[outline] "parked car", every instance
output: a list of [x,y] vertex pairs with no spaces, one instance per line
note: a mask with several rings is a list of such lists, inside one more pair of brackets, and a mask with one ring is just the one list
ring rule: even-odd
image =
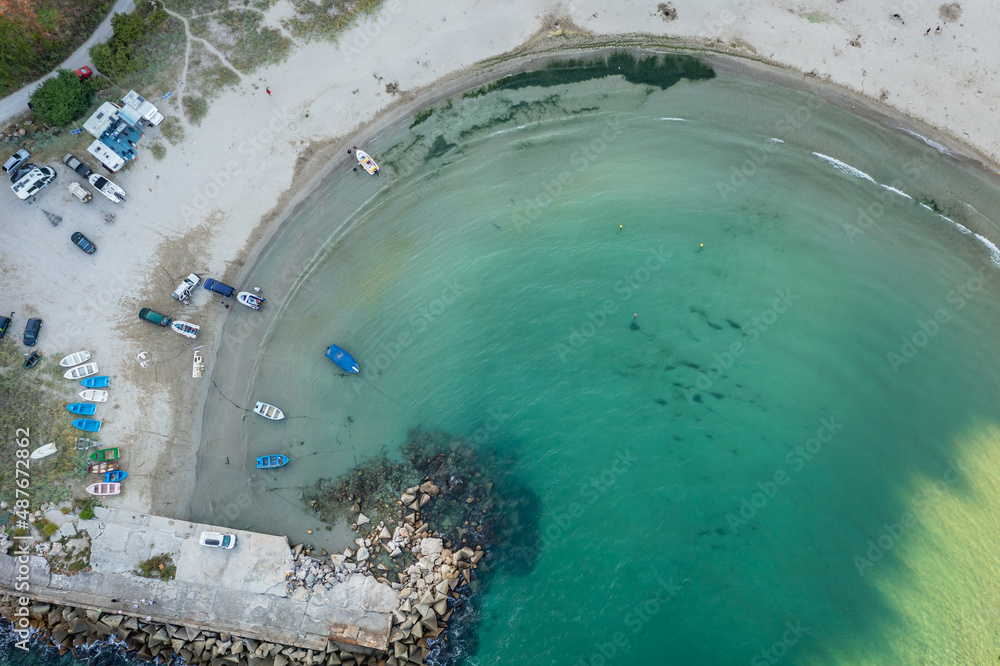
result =
[[74,232],[71,237],[72,242],[87,254],[92,254],[96,251],[96,247],[86,236],[79,232]]
[[87,66],[84,66],[74,71],[81,82],[85,81],[91,77],[92,73],[91,69]]
[[50,184],[56,177],[56,172],[50,167],[34,167],[27,173],[17,180],[11,187],[14,192],[20,199],[25,200],[35,195],[43,188]]
[[7,159],[2,168],[5,173],[10,173],[14,172],[26,162],[30,158],[30,154],[27,150],[21,149],[17,151]]
[[73,170],[79,175],[84,178],[88,178],[93,172],[90,167],[70,153],[67,153],[63,158],[63,163]]
[[27,322],[23,338],[23,343],[27,346],[33,346],[35,345],[43,323],[43,320],[39,318],[30,318]]
[[172,320],[171,317],[158,313],[148,308],[142,308],[139,312],[139,318],[145,320],[163,327],[169,326]]
[[206,278],[203,286],[205,289],[228,298],[231,298],[235,292],[234,288],[211,278]]
[[196,274],[189,274],[172,293],[172,297],[176,300],[187,303],[192,289],[198,285],[201,281],[200,277]]
[[92,194],[86,189],[74,182],[71,182],[67,188],[70,193],[84,203],[89,203],[92,199]]
[[10,317],[4,317],[0,316],[0,340],[2,340],[5,335],[8,328],[12,322],[12,320],[14,313],[12,312]]
[[204,546],[231,549],[235,547],[236,543],[236,536],[232,534],[224,534],[208,531],[201,533],[199,543]]

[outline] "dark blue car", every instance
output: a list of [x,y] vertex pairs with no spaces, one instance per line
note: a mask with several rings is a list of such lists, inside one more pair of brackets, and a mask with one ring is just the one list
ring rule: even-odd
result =
[[218,294],[231,299],[235,292],[234,288],[211,278],[207,278],[203,284],[204,288]]

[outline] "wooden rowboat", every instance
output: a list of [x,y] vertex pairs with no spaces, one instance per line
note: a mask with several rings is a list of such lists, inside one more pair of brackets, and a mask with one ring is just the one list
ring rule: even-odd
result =
[[102,449],[94,452],[90,455],[90,459],[99,462],[114,460],[119,458],[119,448],[108,448],[106,449]]
[[80,403],[78,402],[65,406],[71,412],[79,415],[88,416],[94,415],[96,411],[96,405],[92,403]]
[[126,478],[128,474],[126,471],[118,470],[109,471],[104,474],[104,483],[116,483],[121,481]]
[[108,391],[91,389],[87,389],[79,392],[78,395],[84,400],[85,400],[97,403],[107,402],[109,395]]
[[253,411],[258,414],[270,420],[281,420],[285,418],[282,410],[270,404],[262,402],[257,402]]
[[285,465],[289,462],[289,458],[283,455],[276,455],[270,455],[258,457],[256,460],[256,467],[259,469],[271,469],[281,467]]
[[81,384],[85,387],[95,389],[108,387],[110,379],[108,376],[101,376],[99,377],[90,377],[81,381]]
[[99,474],[103,474],[118,470],[119,466],[118,461],[110,461],[106,462],[100,462],[91,464],[87,468],[88,473]]
[[92,484],[85,489],[89,494],[102,496],[117,495],[121,492],[121,483],[106,483],[102,482],[98,483]]
[[49,443],[33,451],[30,455],[30,459],[41,459],[57,452],[57,448],[55,443]]
[[89,363],[72,368],[65,373],[64,372],[64,377],[68,379],[81,379],[92,375],[96,375],[98,371],[98,365],[95,363]]
[[87,361],[92,357],[89,351],[84,350],[65,356],[60,362],[60,366],[67,368],[71,368]]

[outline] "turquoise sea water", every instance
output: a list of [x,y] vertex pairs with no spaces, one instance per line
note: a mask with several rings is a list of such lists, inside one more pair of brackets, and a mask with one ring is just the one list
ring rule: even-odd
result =
[[[215,367],[220,390],[210,397],[194,519],[290,535],[290,540],[341,549],[347,538],[302,511],[297,490],[379,452],[395,454],[412,426],[439,428],[510,457],[516,479],[539,499],[538,514],[518,518],[539,527],[530,571],[494,562],[486,591],[476,599],[476,624],[461,631],[458,664],[968,664],[1000,655],[995,593],[1000,561],[991,545],[997,531],[998,366],[993,335],[1000,327],[999,270],[987,239],[999,239],[1000,198],[992,185],[919,139],[854,117],[811,94],[724,75],[661,89],[612,77],[564,86],[530,87],[444,101],[421,123],[388,131],[364,147],[385,166],[380,179],[354,174],[347,162],[298,211],[249,277],[270,297],[264,314],[234,313]],[[361,377],[340,377],[321,353],[334,341],[360,359]],[[291,418],[272,424],[240,410],[258,399],[278,404]],[[266,453],[285,453],[294,462],[280,473],[257,474],[251,460]]]

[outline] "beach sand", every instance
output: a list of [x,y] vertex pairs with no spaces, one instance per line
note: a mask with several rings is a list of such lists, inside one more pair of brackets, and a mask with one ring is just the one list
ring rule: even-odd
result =
[[[0,198],[0,228],[3,232],[0,312],[16,311],[15,341],[28,316],[45,318],[40,347],[50,357],[89,348],[104,374],[112,375],[111,400],[99,409],[103,442],[122,447],[130,479],[125,494],[105,501],[108,505],[186,519],[201,432],[200,407],[208,390],[223,318],[253,314],[232,300],[234,311],[199,286],[190,307],[172,301],[170,291],[191,271],[249,290],[242,277],[298,198],[323,177],[340,170],[350,175],[354,160],[345,152],[430,100],[502,72],[532,57],[617,45],[708,50],[779,68],[796,80],[824,87],[835,101],[915,133],[983,164],[995,179],[1000,158],[1000,137],[994,123],[1000,91],[997,39],[1000,17],[986,0],[914,8],[878,3],[819,1],[629,3],[610,9],[598,2],[516,1],[499,5],[472,1],[408,3],[388,0],[377,13],[345,32],[338,43],[298,43],[284,63],[244,76],[240,84],[214,101],[200,126],[185,125],[186,139],[158,162],[147,151],[159,131],[151,130],[136,165],[113,178],[129,193],[129,202],[117,207],[98,195],[88,206],[71,199],[65,186],[76,177],[58,164],[59,179],[30,207],[9,194]],[[190,340],[137,319],[137,311],[145,306],[203,326],[197,340]],[[73,231],[83,231],[100,249],[87,257],[68,241]],[[192,349],[203,344],[207,365],[205,379],[191,378]],[[160,108],[165,115],[178,115],[184,88],[179,82],[172,99]],[[281,0],[267,13],[271,26],[292,11],[289,0]],[[50,226],[40,208],[63,215],[61,226]],[[153,362],[143,369],[135,358],[140,351],[152,352]],[[157,102],[164,91],[139,91]],[[102,221],[110,210],[118,214],[114,225]]]

